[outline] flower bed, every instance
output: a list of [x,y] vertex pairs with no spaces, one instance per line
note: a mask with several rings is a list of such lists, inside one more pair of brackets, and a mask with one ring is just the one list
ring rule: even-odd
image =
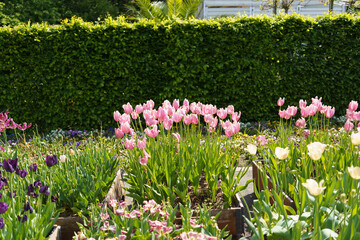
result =
[[[256,152],[259,158],[263,159],[263,178],[268,178],[272,181],[262,181],[263,189],[258,189],[257,194],[258,200],[254,202],[254,209],[256,213],[251,221],[246,220],[253,232],[252,239],[263,239],[264,235],[269,239],[275,239],[279,238],[290,239],[356,239],[359,234],[358,230],[360,226],[357,209],[359,205],[358,180],[360,175],[358,147],[360,143],[358,130],[353,128],[359,120],[360,115],[356,112],[357,103],[352,100],[347,111],[347,121],[341,130],[331,129],[328,124],[334,113],[335,109],[323,104],[320,98],[315,97],[309,106],[301,99],[299,103],[301,118],[295,121],[295,129],[291,124],[291,118],[296,116],[297,107],[291,106],[284,110],[279,111],[281,121],[276,133],[277,140],[270,143],[263,139],[256,144],[248,147],[255,156]],[[289,206],[285,204],[286,199],[281,195],[283,191],[293,199],[295,206]],[[284,99],[279,99],[278,104],[281,108]]]

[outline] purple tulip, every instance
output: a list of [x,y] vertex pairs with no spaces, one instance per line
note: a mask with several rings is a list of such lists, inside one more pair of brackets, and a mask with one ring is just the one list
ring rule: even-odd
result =
[[36,163],[32,164],[29,168],[30,168],[30,171],[35,172],[36,172],[37,168],[37,164]]
[[3,187],[3,186],[7,185],[2,181],[0,181],[0,191]]
[[16,174],[20,176],[22,178],[26,177],[27,173],[26,170],[20,170],[18,167],[16,170]]
[[13,160],[11,159],[5,160],[4,158],[3,162],[3,166],[4,168],[7,172],[11,172],[11,173],[15,171],[17,167],[18,162],[18,158],[17,158]]
[[28,195],[32,197],[35,198],[39,195],[35,193],[35,189],[33,185],[34,184],[30,184],[27,188],[28,188],[27,196]]
[[34,183],[34,187],[36,188],[37,187],[41,187],[42,185],[41,181],[40,180],[36,180]]
[[0,214],[2,214],[6,212],[9,206],[4,202],[0,202]]
[[48,155],[45,160],[46,163],[48,167],[51,167],[55,165],[55,163],[56,165],[58,161],[57,160],[57,156],[55,155]]
[[44,194],[49,195],[50,191],[49,193],[48,186],[45,185],[41,187],[39,191],[41,193],[46,193]]
[[30,211],[30,213],[33,213],[33,208],[31,206],[29,201],[27,201],[24,206],[24,211]]
[[6,178],[4,176],[3,178],[2,176],[1,181],[5,183],[5,185],[8,185],[8,182]]
[[24,215],[21,220],[21,217],[18,215],[17,217],[19,222],[20,220],[22,223],[26,221],[27,220],[27,216],[25,213]]
[[15,196],[16,198],[16,190],[14,190],[12,196],[11,195],[9,192],[9,196],[14,198]]
[[58,198],[59,197],[55,197],[53,194],[51,197],[51,201],[53,202],[57,202]]
[[0,229],[3,229],[5,225],[4,220],[3,218],[0,218]]

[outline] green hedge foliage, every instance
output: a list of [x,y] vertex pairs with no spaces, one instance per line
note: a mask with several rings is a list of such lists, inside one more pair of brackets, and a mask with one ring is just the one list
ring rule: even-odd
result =
[[275,18],[261,17],[244,17],[207,20],[167,21],[163,22],[143,21],[129,24],[124,18],[108,19],[100,24],[92,24],[74,18],[59,25],[28,25],[0,28],[0,111],[10,109],[11,115],[19,122],[27,121],[38,124],[40,130],[48,130],[58,128],[106,128],[115,124],[112,117],[113,110],[121,110],[122,105],[129,102],[134,105],[152,99],[158,104],[167,99],[172,100],[176,98],[215,104],[221,108],[233,103],[236,110],[242,110],[242,121],[266,120],[277,119],[278,109],[276,102],[279,97],[286,97],[286,104],[296,105],[300,98],[311,101],[311,97],[319,96],[323,97],[323,102],[336,107],[336,115],[343,115],[350,100],[359,100],[360,72],[360,22],[357,17],[346,15],[336,15],[314,19],[297,16],[279,16]]

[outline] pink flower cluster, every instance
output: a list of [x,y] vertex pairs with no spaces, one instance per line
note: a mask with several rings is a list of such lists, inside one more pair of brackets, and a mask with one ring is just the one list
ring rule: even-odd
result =
[[179,236],[181,240],[215,240],[218,238],[210,236],[209,236],[203,233],[191,232],[185,232],[181,233],[180,236]]
[[360,111],[356,111],[358,107],[358,102],[353,100],[349,103],[348,109],[346,110],[346,114],[347,120],[344,126],[345,131],[350,131],[354,128],[354,124],[351,122],[359,122],[357,126],[358,127],[360,127]]
[[[301,99],[299,102],[300,113],[302,117],[296,122],[296,126],[300,128],[302,128],[306,127],[305,121],[304,117],[305,118],[309,116],[313,116],[317,113],[319,112],[324,115],[328,118],[332,118],[335,112],[335,108],[330,106],[323,105],[321,101],[322,99],[323,98],[314,97],[316,98],[312,98],[312,102],[308,107],[306,100]],[[281,118],[288,119],[296,115],[297,111],[297,107],[295,106],[287,106],[289,107],[285,110],[279,110],[279,115]],[[284,98],[280,98],[277,103],[280,107],[284,104],[285,100]]]
[[[142,114],[143,117],[147,126],[144,131],[147,136],[153,138],[157,137],[160,132],[158,128],[158,124],[162,124],[166,130],[170,130],[174,123],[178,123],[182,121],[187,125],[199,123],[199,115],[203,116],[205,121],[209,126],[209,131],[214,132],[218,126],[219,122],[225,132],[226,136],[230,137],[240,131],[240,122],[238,122],[241,116],[241,112],[234,112],[234,106],[231,105],[226,108],[217,109],[217,107],[210,104],[194,103],[189,104],[189,102],[186,98],[181,106],[179,100],[175,99],[172,104],[166,99],[158,109],[154,109],[155,103],[151,100],[147,101],[146,103],[137,105],[133,108],[130,103],[123,105],[124,113],[121,115],[119,111],[115,111],[113,115],[115,121],[119,122],[119,128],[115,128],[115,134],[117,138],[123,138],[126,134],[130,134],[131,139],[125,139],[125,147],[128,149],[133,149],[137,145],[138,148],[143,150],[143,157],[139,156],[139,161],[142,165],[146,165],[149,157],[145,150],[146,146],[146,138],[138,139],[135,143],[136,136],[136,132],[131,126],[131,119],[137,119]],[[179,134],[174,134],[174,135],[179,143],[181,139]],[[230,119],[224,122],[228,115]]]
[[24,123],[22,124],[24,125],[18,124],[16,124],[12,118],[9,118],[8,113],[8,109],[5,113],[3,112],[0,113],[0,133],[6,130],[7,129],[13,129],[18,128],[18,129],[23,131],[30,127],[31,127],[31,122],[30,124]]

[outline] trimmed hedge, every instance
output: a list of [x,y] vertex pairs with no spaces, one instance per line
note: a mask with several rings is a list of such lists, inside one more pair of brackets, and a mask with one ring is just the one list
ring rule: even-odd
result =
[[153,21],[142,21],[134,23],[127,23],[124,18],[106,20],[101,24],[94,25],[74,18],[59,25],[26,25],[13,28],[6,27],[0,28],[0,110],[10,109],[11,115],[19,122],[27,121],[38,124],[40,131],[58,128],[94,128],[114,126],[112,115],[113,111],[120,110],[122,105],[129,102],[134,105],[152,99],[158,104],[167,99],[172,100],[176,98],[215,104],[220,108],[232,104],[243,113],[242,121],[278,119],[276,101],[280,96],[286,98],[286,104],[296,104],[300,98],[309,100],[315,96],[322,96],[324,103],[336,107],[337,115],[343,115],[350,100],[359,100],[360,52],[360,20],[350,15],[337,15],[314,19],[297,16],[279,16],[275,18],[261,17],[244,17],[209,20],[168,21],[157,23]]

